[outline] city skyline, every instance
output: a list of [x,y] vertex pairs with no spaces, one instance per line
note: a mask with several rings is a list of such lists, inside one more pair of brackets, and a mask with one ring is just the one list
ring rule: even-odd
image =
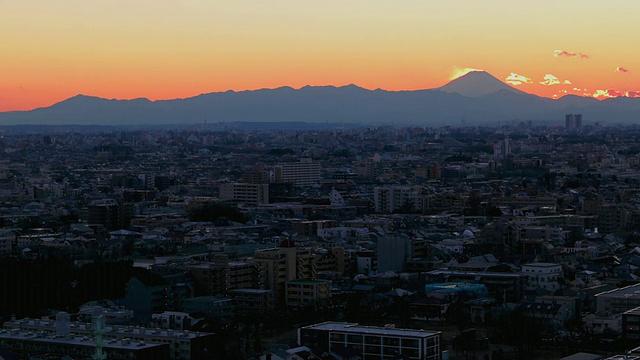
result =
[[640,91],[633,74],[640,68],[640,49],[630,46],[629,35],[639,29],[640,4],[627,3],[623,6],[593,1],[544,1],[522,4],[505,1],[437,3],[414,1],[325,1],[320,4],[308,2],[220,1],[213,3],[197,1],[118,1],[91,3],[74,0],[60,2],[3,0],[0,4],[0,48],[5,56],[0,59],[3,80],[0,85],[0,111],[25,110],[48,106],[78,94],[120,99],[147,98],[151,100],[184,98],[211,92],[312,85],[357,85],[368,89],[407,90],[436,88],[471,69],[484,70],[524,92],[552,98],[570,94],[603,98],[619,96],[639,97]]

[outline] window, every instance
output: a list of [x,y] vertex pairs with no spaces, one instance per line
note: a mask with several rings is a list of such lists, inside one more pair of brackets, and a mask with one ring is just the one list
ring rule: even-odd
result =
[[349,335],[347,335],[347,342],[360,343],[362,342],[362,335],[354,334],[356,335],[351,334]]
[[395,347],[384,347],[383,350],[383,354],[386,355],[396,355],[400,353],[400,352],[399,348]]
[[368,344],[372,344],[379,345],[381,342],[381,338],[378,336],[366,336],[365,339],[365,343]]
[[416,339],[402,339],[402,347],[405,348],[409,347],[414,348],[418,348],[419,346],[419,341]]
[[365,345],[365,352],[369,354],[380,354],[381,351],[380,346],[376,345]]
[[402,353],[402,354],[407,356],[408,357],[417,358],[419,355],[419,350],[417,349],[413,349],[403,348]]
[[400,338],[386,337],[383,340],[383,344],[386,346],[399,346],[400,342]]

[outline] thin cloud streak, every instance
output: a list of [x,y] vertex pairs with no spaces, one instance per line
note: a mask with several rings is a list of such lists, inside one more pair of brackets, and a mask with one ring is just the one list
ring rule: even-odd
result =
[[590,57],[589,55],[581,53],[582,52],[572,52],[564,50],[554,50],[553,55],[556,57],[576,57],[584,59],[589,59]]

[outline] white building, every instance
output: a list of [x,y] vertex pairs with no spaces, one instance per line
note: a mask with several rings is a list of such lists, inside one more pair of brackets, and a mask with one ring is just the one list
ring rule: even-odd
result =
[[225,183],[220,185],[220,198],[224,200],[231,200],[250,205],[268,204],[269,192],[268,184],[238,183]]
[[531,263],[522,265],[521,273],[527,276],[527,290],[533,290],[540,288],[554,292],[560,289],[560,284],[558,281],[563,275],[561,265],[553,263],[543,263]]
[[302,158],[298,163],[285,163],[274,166],[274,179],[276,183],[292,183],[296,186],[311,186],[319,183],[321,178],[320,173],[320,163],[315,163],[309,158]]

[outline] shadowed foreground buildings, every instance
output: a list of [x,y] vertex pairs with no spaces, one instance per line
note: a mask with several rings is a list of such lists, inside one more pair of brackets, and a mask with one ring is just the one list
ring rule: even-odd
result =
[[[68,315],[62,317],[59,313],[55,321],[47,319],[26,319],[8,321],[4,323],[3,328],[0,332],[0,348],[9,350],[20,356],[48,353],[64,354],[84,358],[92,356],[95,352],[96,346],[95,336],[96,332],[93,324],[68,320]],[[107,325],[104,329],[104,349],[110,359],[128,359],[132,358],[141,359],[165,359],[178,360],[201,359],[211,359],[209,344],[215,334],[200,332],[180,331],[129,326]]]
[[[640,127],[606,128],[585,124],[580,128],[522,126],[515,123],[498,128],[376,128],[315,131],[244,131],[207,129],[80,134],[53,134],[43,143],[38,135],[5,133],[0,142],[4,157],[0,162],[0,285],[0,318],[41,317],[48,308],[76,312],[87,322],[97,311],[80,305],[110,299],[115,310],[103,313],[109,326],[128,324],[146,328],[124,327],[132,345],[159,327],[172,328],[175,335],[194,329],[210,332],[221,358],[261,357],[268,338],[289,332],[297,325],[331,321],[440,330],[430,323],[470,327],[491,330],[491,346],[521,346],[521,355],[547,346],[557,351],[568,341],[585,344],[583,351],[630,349],[637,346],[639,320],[626,313],[628,329],[621,327],[623,313],[640,306],[636,285],[640,279]],[[387,339],[367,326],[349,326],[363,329],[362,342],[350,342],[344,328],[342,341],[375,358],[412,355],[412,341]],[[452,331],[442,331],[441,350],[462,351],[463,343],[452,341]],[[37,335],[38,330],[24,328],[18,330]],[[127,147],[128,156],[121,157],[118,150]],[[89,330],[78,337],[92,337]]]

